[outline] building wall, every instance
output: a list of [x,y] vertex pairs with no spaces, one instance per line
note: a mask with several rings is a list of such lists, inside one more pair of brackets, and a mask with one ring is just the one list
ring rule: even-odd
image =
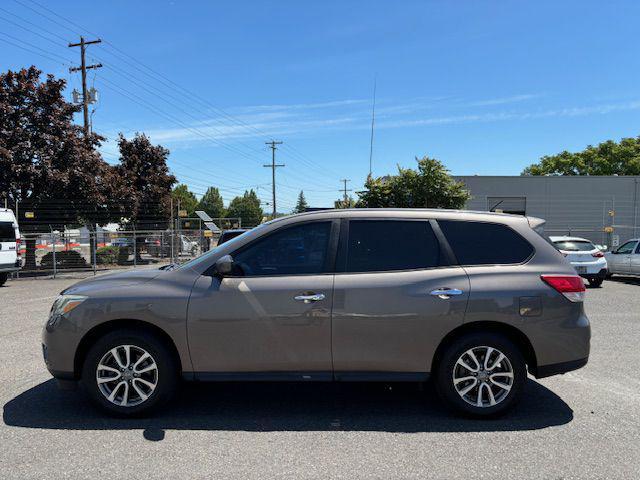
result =
[[[506,211],[519,208],[524,205],[526,215],[544,218],[547,222],[546,229],[547,233],[556,235],[569,234],[586,237],[595,242],[610,245],[614,244],[616,235],[621,241],[640,235],[640,177],[636,176],[459,176],[455,179],[465,182],[472,196],[465,208],[475,210],[489,210],[499,202],[503,200],[496,208]],[[604,227],[613,227],[613,234],[605,233]]]

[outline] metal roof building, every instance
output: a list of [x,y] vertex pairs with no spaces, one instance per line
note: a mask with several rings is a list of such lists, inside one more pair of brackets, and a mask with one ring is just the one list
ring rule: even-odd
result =
[[454,176],[466,185],[472,196],[465,208],[475,210],[499,211],[539,217],[547,220],[546,231],[549,235],[572,235],[586,237],[596,243],[614,246],[640,234],[640,204],[640,176]]

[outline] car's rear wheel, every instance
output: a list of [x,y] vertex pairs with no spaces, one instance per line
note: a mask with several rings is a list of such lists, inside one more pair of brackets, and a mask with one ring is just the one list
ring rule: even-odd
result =
[[8,278],[8,273],[0,273],[0,286],[3,286],[6,282]]
[[484,333],[469,333],[457,339],[446,348],[436,366],[435,384],[439,394],[448,406],[459,412],[479,417],[495,416],[503,413],[515,404],[526,380],[526,365],[522,355],[516,346],[507,337],[500,334]]
[[604,278],[600,277],[596,277],[598,278],[589,278],[588,281],[590,286],[596,288],[600,287],[602,285]]
[[83,365],[82,378],[83,386],[94,403],[110,413],[122,416],[139,416],[149,413],[169,400],[177,388],[178,370],[175,359],[165,342],[145,330],[116,330],[102,337],[89,349]]

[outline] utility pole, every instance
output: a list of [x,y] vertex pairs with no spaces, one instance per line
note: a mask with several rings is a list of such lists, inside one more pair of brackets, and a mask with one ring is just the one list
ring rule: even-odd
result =
[[347,189],[347,182],[352,181],[349,179],[343,179],[339,180],[344,183],[344,187],[340,190],[343,191],[344,198],[343,203],[343,208],[347,208],[348,204],[348,192],[352,191],[351,189]]
[[284,164],[275,164],[275,152],[277,148],[276,145],[279,145],[283,143],[282,141],[273,141],[264,143],[267,145],[269,145],[272,150],[272,163],[270,164],[263,165],[263,167],[267,167],[272,169],[272,196],[273,216],[274,220],[277,214],[276,203],[276,182],[275,173],[277,167],[284,167]]
[[89,124],[88,105],[89,101],[87,93],[86,76],[86,70],[91,69],[96,69],[102,67],[100,63],[87,66],[85,59],[86,47],[87,45],[101,43],[101,39],[86,41],[81,35],[79,43],[69,44],[68,47],[75,47],[80,46],[81,50],[81,67],[72,67],[69,69],[70,73],[81,71],[82,83],[82,99],[83,107],[84,129],[85,139],[88,139],[89,133]]

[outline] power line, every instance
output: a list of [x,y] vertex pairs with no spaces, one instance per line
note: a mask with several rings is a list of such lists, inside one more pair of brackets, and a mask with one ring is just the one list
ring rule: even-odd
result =
[[[168,85],[171,88],[175,87],[187,93],[187,98],[194,98],[199,99],[225,118],[234,123],[250,130],[254,131],[256,135],[262,136],[267,135],[267,133],[241,120],[234,117],[208,100],[189,90],[141,62],[109,41],[105,40],[104,44],[123,55],[132,59],[135,63],[133,64],[119,56],[119,58],[146,75],[152,77],[149,73],[144,72],[140,67],[141,66],[159,78],[164,85]],[[56,17],[65,21],[70,24],[95,36],[96,34],[67,18],[48,8],[35,0],[30,0],[30,2],[36,5],[41,9],[47,11]],[[292,147],[288,147],[300,160],[316,166],[326,176],[326,167],[318,164],[304,156]],[[45,14],[30,7],[27,7],[43,16],[47,17]],[[20,0],[13,0],[21,5],[26,6]],[[49,18],[49,20],[66,28],[58,22]]]
[[[110,42],[104,40],[104,44],[119,54],[106,50],[100,44],[99,49],[110,54],[131,66],[150,78],[173,90],[172,85],[183,91],[188,93],[187,99],[194,103],[199,99],[204,103],[210,106],[216,111],[235,124],[241,126],[245,129],[260,134],[264,133],[263,131],[254,127],[239,119],[235,118],[206,99],[188,90],[150,67],[139,61],[129,54],[120,49]],[[51,18],[42,12],[42,10],[47,11],[56,17],[84,31],[88,30],[69,19],[62,16],[41,4],[35,1],[31,0],[31,3],[38,6],[41,10],[39,11],[26,5],[22,2],[18,0],[13,0],[17,3],[28,8],[46,18],[53,23],[66,29],[70,28]],[[162,112],[163,116],[181,125],[186,129],[192,132],[197,131],[200,137],[207,138],[229,150],[233,149],[235,152],[240,153],[245,157],[250,158],[245,152],[240,151],[236,148],[214,139],[194,128],[184,124],[172,116],[154,106],[149,107],[143,104],[147,108]],[[291,149],[291,151],[285,151],[289,156],[297,158],[302,162],[308,165],[312,165],[328,177],[325,168],[310,160],[292,147],[286,147]],[[58,35],[43,28],[46,32],[59,38],[63,38]],[[137,62],[134,65],[122,56],[123,55]],[[132,94],[134,98],[129,97],[129,99],[139,104],[142,104],[134,99],[138,95]],[[131,81],[131,74],[123,75],[127,80]],[[300,175],[295,171],[290,173],[296,176]],[[163,98],[164,101],[172,105],[172,103]],[[307,182],[309,178],[305,177],[303,181]],[[110,69],[118,73],[116,69]],[[139,66],[145,67],[146,71]],[[148,71],[154,75],[149,75]],[[185,99],[181,99],[183,104]]]

